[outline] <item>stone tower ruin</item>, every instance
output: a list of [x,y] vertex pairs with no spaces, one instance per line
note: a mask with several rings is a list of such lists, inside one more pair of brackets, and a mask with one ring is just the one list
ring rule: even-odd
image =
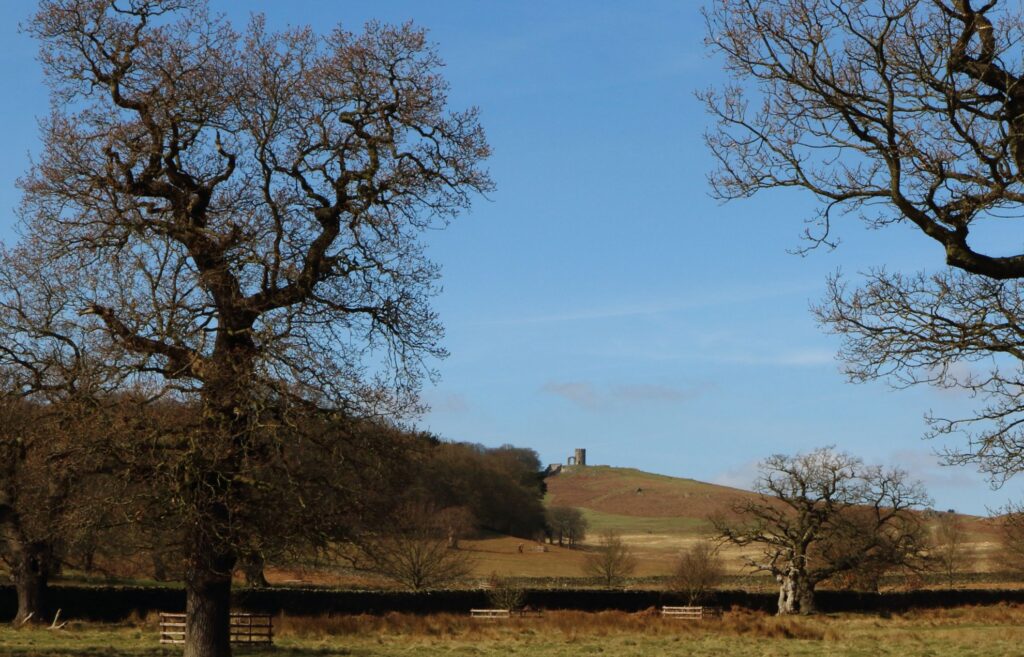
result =
[[567,465],[571,465],[586,466],[586,449],[580,448],[576,448],[574,451],[574,456],[570,456],[567,461]]

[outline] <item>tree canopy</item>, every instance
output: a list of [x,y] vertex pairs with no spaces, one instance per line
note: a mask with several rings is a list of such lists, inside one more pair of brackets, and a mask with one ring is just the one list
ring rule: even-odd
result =
[[867,568],[913,565],[926,548],[926,537],[919,519],[911,510],[930,503],[921,484],[908,480],[905,471],[865,465],[859,458],[828,448],[822,448],[805,454],[770,456],[760,464],[760,474],[754,485],[759,498],[739,501],[732,506],[732,515],[713,519],[720,539],[737,545],[758,547],[760,554],[747,560],[754,570],[770,573],[780,583],[778,614],[811,613],[815,612],[814,589],[820,583],[841,574]]
[[[231,571],[260,530],[248,518],[278,483],[300,493],[283,446],[292,443],[313,412],[327,412],[328,419],[409,415],[418,408],[417,391],[434,358],[443,356],[441,325],[429,302],[437,291],[438,269],[426,256],[420,235],[467,209],[473,196],[493,186],[482,163],[490,152],[475,110],[450,111],[439,56],[420,28],[369,23],[360,34],[339,27],[321,35],[306,26],[271,32],[258,14],[240,32],[200,0],[43,0],[25,29],[40,41],[40,60],[53,97],[52,113],[41,120],[42,151],[22,180],[22,238],[9,257],[20,265],[3,294],[48,286],[60,296],[59,319],[101,339],[104,360],[149,391],[196,403],[195,420],[143,444],[166,450],[175,494],[165,498],[181,521],[188,609],[186,656],[227,655]],[[336,454],[327,446],[319,455],[330,460]]]

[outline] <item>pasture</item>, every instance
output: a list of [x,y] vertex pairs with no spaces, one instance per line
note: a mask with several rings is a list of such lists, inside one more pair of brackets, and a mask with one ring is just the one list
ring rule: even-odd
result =
[[[753,496],[751,492],[693,480],[643,472],[638,470],[597,465],[582,467],[566,467],[558,474],[547,479],[546,506],[571,506],[581,509],[589,523],[589,536],[579,550],[547,544],[542,551],[536,542],[508,536],[494,535],[460,541],[460,547],[470,553],[473,567],[469,585],[485,581],[492,573],[507,577],[525,578],[580,577],[584,557],[602,531],[620,533],[638,558],[637,578],[664,577],[670,574],[679,551],[713,532],[708,516],[727,513],[733,499]],[[316,563],[303,565],[271,566],[266,571],[267,580],[276,585],[307,584],[356,588],[394,588],[394,584],[368,573]],[[1005,569],[999,555],[998,530],[990,519],[963,515],[972,561],[968,571],[980,577],[988,588],[1001,585],[1017,587],[1017,582],[1001,582],[1001,576],[987,577]],[[744,557],[754,554],[754,549],[725,546],[722,552],[727,572],[742,587],[775,586],[768,578],[745,577]],[[962,585],[971,585],[966,577]]]
[[[991,657],[1019,655],[1024,639],[1024,607],[1009,605],[910,612],[889,617],[859,614],[780,618],[759,613],[736,611],[726,613],[722,620],[701,623],[664,620],[649,612],[632,614],[622,613],[551,612],[541,618],[488,621],[473,620],[463,614],[307,617],[278,617],[275,649],[236,649],[235,655],[274,655],[278,657],[327,657],[337,655],[373,657],[440,656],[495,657],[505,655],[540,657],[675,655],[741,657],[827,655],[838,657],[925,655],[932,657]],[[0,628],[0,646],[5,657],[70,657],[74,656],[159,657],[180,654],[180,650],[159,647],[155,617],[113,625],[70,623],[64,630]]]

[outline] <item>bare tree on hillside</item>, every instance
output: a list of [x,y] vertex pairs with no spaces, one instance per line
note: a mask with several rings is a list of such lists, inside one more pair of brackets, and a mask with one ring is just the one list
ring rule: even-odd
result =
[[472,572],[474,562],[468,552],[449,545],[449,515],[427,503],[411,503],[401,507],[378,528],[362,532],[354,540],[356,551],[355,564],[359,567],[378,573],[415,591],[440,587],[460,580]]
[[689,605],[697,605],[724,579],[725,571],[719,552],[719,546],[709,540],[702,540],[682,551],[676,563],[670,583],[670,589],[686,594]]
[[582,565],[583,571],[586,575],[598,579],[605,587],[613,587],[634,573],[638,565],[637,559],[629,545],[624,542],[619,534],[610,531],[602,534],[598,544],[591,553],[587,554]]
[[958,514],[951,512],[938,514],[935,520],[932,539],[933,544],[929,552],[929,556],[936,568],[944,577],[949,588],[953,588],[958,575],[964,573],[974,560],[974,551],[968,541],[968,536],[963,519]]
[[953,462],[977,461],[998,481],[1024,468],[1024,403],[1020,321],[1024,254],[1007,245],[1015,241],[985,239],[985,226],[1017,223],[1024,205],[1024,62],[1020,49],[1024,28],[1021,5],[990,0],[868,0],[861,2],[825,2],[818,0],[712,0],[706,11],[708,42],[724,58],[731,81],[702,95],[717,124],[706,140],[719,165],[710,178],[715,194],[722,199],[749,197],[763,190],[796,188],[818,202],[808,235],[812,245],[834,243],[832,225],[837,215],[854,215],[871,227],[908,226],[939,248],[951,270],[934,275],[904,276],[883,271],[872,272],[864,289],[852,292],[835,282],[819,314],[824,325],[848,339],[842,354],[854,381],[894,376],[898,385],[924,384],[966,389],[984,401],[980,409],[965,418],[932,417],[932,432],[966,434],[968,446],[950,456]]
[[779,584],[778,614],[807,614],[815,612],[814,591],[818,584],[837,575],[878,564],[892,566],[909,564],[922,556],[925,547],[918,517],[910,511],[929,502],[920,484],[908,481],[904,471],[864,465],[860,459],[826,448],[794,456],[774,455],[762,462],[755,489],[759,494],[757,499],[737,501],[732,507],[735,518],[719,518],[714,521],[721,538],[736,545],[759,547],[762,554],[747,561],[751,568],[772,574]]
[[220,657],[230,654],[228,627],[231,579],[242,546],[251,546],[255,516],[272,512],[261,478],[266,475],[298,497],[302,489],[282,470],[270,473],[264,469],[299,427],[283,415],[288,408],[331,408],[337,417],[409,412],[428,359],[444,354],[438,343],[442,328],[428,302],[437,290],[438,269],[424,255],[421,232],[442,225],[492,184],[480,164],[489,152],[475,112],[449,113],[439,59],[421,29],[370,24],[358,35],[338,29],[322,36],[305,27],[270,33],[257,15],[240,34],[199,0],[43,0],[26,29],[40,41],[40,58],[56,108],[42,124],[43,153],[21,181],[25,232],[17,257],[34,262],[36,270],[23,284],[33,286],[49,280],[78,305],[74,320],[106,337],[106,347],[126,370],[198,402],[200,420],[183,435],[161,437],[159,444],[174,458],[174,494],[166,497],[185,534],[187,606],[186,657]]
[[999,529],[999,541],[1001,549],[999,555],[1000,562],[1013,571],[1024,574],[1024,505],[1011,503],[1004,508],[996,519]]

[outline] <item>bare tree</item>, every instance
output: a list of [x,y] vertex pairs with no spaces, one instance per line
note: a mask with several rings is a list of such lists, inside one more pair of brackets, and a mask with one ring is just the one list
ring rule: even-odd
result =
[[475,530],[475,519],[471,510],[467,506],[446,507],[438,515],[438,522],[444,526],[449,548],[455,549],[459,548],[459,541]]
[[958,576],[965,572],[974,559],[974,551],[968,541],[968,536],[964,522],[961,516],[953,512],[939,513],[934,523],[932,540],[933,544],[929,552],[929,558],[946,580],[948,587],[952,589]]
[[930,436],[965,433],[967,446],[945,453],[948,463],[977,463],[997,484],[1024,468],[1024,386],[1024,353],[1019,346],[1024,335],[1019,321],[1024,311],[1024,290],[1020,281],[997,281],[959,272],[906,276],[881,270],[870,273],[863,288],[851,290],[838,277],[830,281],[827,299],[814,310],[823,326],[845,338],[840,355],[852,380],[860,382],[885,377],[898,386],[925,384],[942,388],[966,390],[984,402],[971,416],[960,418],[929,414]]
[[8,251],[0,249],[0,558],[7,562],[17,591],[18,607],[14,623],[43,622],[49,579],[69,557],[69,552],[97,529],[102,504],[88,505],[97,499],[104,464],[91,450],[111,428],[108,399],[110,391],[120,381],[115,368],[107,367],[97,355],[98,341],[61,318],[67,303],[46,280],[33,289],[15,286],[26,263],[12,259]]
[[619,534],[610,531],[602,534],[598,544],[591,553],[587,554],[582,565],[583,571],[586,575],[597,579],[606,587],[614,586],[633,574],[637,568],[638,562],[630,546],[624,542]]
[[[933,418],[932,432],[967,432],[968,448],[950,455],[952,462],[980,461],[997,482],[1022,469],[1021,360],[1017,352],[1024,256],[1001,240],[984,239],[985,227],[1017,221],[1024,203],[1024,63],[1019,46],[1024,34],[1021,6],[990,0],[872,0],[854,3],[819,0],[713,0],[706,12],[708,44],[725,59],[731,83],[701,94],[718,125],[707,134],[707,143],[719,164],[710,181],[720,199],[746,198],[763,190],[793,188],[808,193],[819,202],[808,233],[812,245],[832,242],[832,220],[838,215],[853,214],[872,227],[906,224],[938,244],[955,273],[910,277],[874,272],[863,291],[847,294],[836,284],[819,314],[825,325],[849,338],[845,352],[855,380],[895,375],[897,384],[920,383],[963,388],[980,395],[986,403],[972,418]],[[963,365],[985,360],[983,373]]]
[[711,590],[721,583],[726,573],[716,544],[707,540],[701,540],[682,551],[676,563],[670,583],[671,589],[685,594],[689,605],[695,605],[701,602]]
[[469,552],[449,546],[449,515],[428,503],[414,502],[402,506],[374,531],[362,531],[354,540],[356,566],[378,573],[414,591],[439,587],[459,580],[472,573],[473,561]]
[[950,265],[998,279],[1024,277],[1024,255],[1001,256],[980,252],[970,243],[971,229],[983,221],[1014,217],[1024,198],[1024,80],[1018,48],[1024,29],[1019,7],[1004,9],[991,0],[876,0],[860,2],[830,2],[823,0],[714,0],[705,13],[710,47],[724,55],[732,84],[702,95],[719,124],[706,138],[721,166],[711,178],[716,194],[725,199],[745,197],[765,189],[792,187],[808,191],[821,202],[816,240],[827,240],[831,215],[853,211],[870,224],[909,223],[940,244]]
[[492,572],[488,580],[487,596],[490,603],[497,609],[517,610],[522,607],[527,594],[522,586],[511,578],[498,576],[496,572]]
[[186,657],[228,656],[230,585],[240,546],[250,546],[254,511],[267,509],[263,465],[294,432],[283,412],[289,408],[326,407],[345,417],[414,411],[415,393],[432,357],[441,355],[439,321],[427,302],[436,291],[437,269],[424,255],[420,232],[442,225],[492,184],[479,163],[489,152],[475,112],[449,113],[439,59],[421,29],[370,24],[359,36],[338,28],[323,37],[304,27],[271,34],[257,15],[241,34],[199,0],[43,0],[26,29],[40,40],[40,58],[57,109],[42,122],[43,153],[21,181],[25,230],[19,254],[38,265],[29,285],[52,279],[76,302],[82,326],[102,332],[125,369],[197,402],[200,420],[183,434],[163,436],[158,444],[173,457],[176,486],[168,497],[184,534],[187,604]]
[[748,559],[748,565],[757,571],[771,573],[779,584],[778,614],[814,613],[814,588],[823,581],[873,564],[908,565],[921,556],[924,548],[919,519],[910,509],[927,504],[928,499],[919,483],[907,481],[906,472],[865,465],[859,458],[827,448],[793,456],[773,455],[760,464],[761,473],[754,486],[760,498],[736,502],[732,508],[735,518],[718,518],[713,521],[722,539],[737,545],[761,547],[761,555]]
[[996,518],[1000,532],[999,541],[1001,549],[999,553],[1000,562],[1009,569],[1017,573],[1024,573],[1024,506],[1010,503],[1004,508]]
[[51,523],[59,513],[60,500],[50,500],[45,492],[49,479],[39,466],[46,463],[45,443],[40,440],[38,417],[40,410],[21,400],[6,399],[0,402],[0,528],[0,558],[7,566],[16,589],[18,606],[14,621],[17,626],[31,620],[42,622],[48,579],[57,557],[54,553],[61,535],[57,525]]
[[43,622],[48,608],[48,582],[65,564],[75,559],[78,547],[96,531],[101,523],[101,491],[105,490],[101,469],[90,449],[109,427],[101,409],[79,400],[71,399],[44,401],[33,396],[12,395],[0,393],[0,559],[6,563],[16,589],[18,605],[14,623]]

